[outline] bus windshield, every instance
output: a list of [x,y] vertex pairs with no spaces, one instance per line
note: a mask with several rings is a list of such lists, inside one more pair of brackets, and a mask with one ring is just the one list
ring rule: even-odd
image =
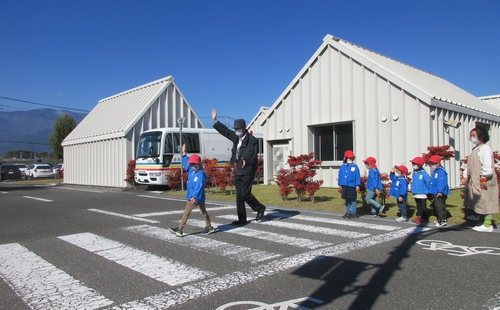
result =
[[137,154],[137,158],[154,157],[158,157],[160,149],[161,141],[161,132],[149,132],[142,134],[138,145]]

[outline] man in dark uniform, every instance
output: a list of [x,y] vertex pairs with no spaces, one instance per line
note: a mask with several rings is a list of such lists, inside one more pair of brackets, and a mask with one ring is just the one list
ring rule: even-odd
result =
[[234,182],[236,189],[236,201],[238,220],[232,224],[247,224],[247,218],[245,206],[245,201],[257,214],[256,221],[260,221],[264,215],[266,208],[263,204],[259,202],[251,192],[254,179],[258,163],[258,140],[246,130],[246,124],[244,119],[238,119],[234,121],[234,131],[230,130],[223,124],[218,122],[216,110],[212,110],[212,118],[215,122],[213,126],[221,135],[234,142],[230,162],[231,166],[237,163]]

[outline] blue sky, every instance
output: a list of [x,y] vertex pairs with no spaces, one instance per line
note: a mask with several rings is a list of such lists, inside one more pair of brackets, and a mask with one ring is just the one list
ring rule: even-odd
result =
[[[251,120],[262,105],[270,108],[321,44],[325,35],[330,34],[403,62],[441,77],[477,96],[500,94],[500,0],[467,1],[447,0],[393,1],[253,0],[249,1],[229,0],[198,1],[120,0],[0,0],[0,96],[73,109],[92,110],[99,100],[170,75],[195,111],[207,125],[211,125],[210,112],[214,107],[220,116]],[[0,98],[0,111],[35,109],[40,106]]]

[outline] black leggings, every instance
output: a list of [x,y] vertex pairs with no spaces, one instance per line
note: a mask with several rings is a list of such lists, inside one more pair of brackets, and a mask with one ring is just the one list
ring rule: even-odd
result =
[[424,220],[428,220],[429,216],[427,206],[427,199],[425,198],[415,198],[415,200],[417,211],[417,216],[419,216]]

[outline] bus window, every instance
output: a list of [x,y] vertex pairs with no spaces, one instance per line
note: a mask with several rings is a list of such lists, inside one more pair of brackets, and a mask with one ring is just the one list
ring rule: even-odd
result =
[[[200,147],[199,134],[197,133],[183,133],[182,138],[182,143],[186,145],[186,153],[201,153]],[[168,133],[165,137],[165,142],[164,153],[180,153],[181,149],[180,144],[180,133]]]

